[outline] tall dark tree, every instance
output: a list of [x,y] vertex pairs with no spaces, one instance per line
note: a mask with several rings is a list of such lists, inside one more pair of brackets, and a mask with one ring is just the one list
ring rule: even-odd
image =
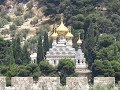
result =
[[22,64],[22,57],[21,59],[22,55],[22,51],[20,42],[20,38],[18,37],[17,37],[13,40],[12,44],[13,50],[15,61],[16,64]]
[[44,52],[43,47],[41,34],[38,39],[37,54],[37,63],[40,63],[40,61],[44,60]]
[[0,64],[4,65],[5,63],[6,50],[9,46],[10,48],[10,43],[11,45],[10,41],[3,40],[3,38],[0,38]]
[[48,35],[46,31],[44,34],[44,40],[43,45],[44,51],[44,55],[46,55],[46,53],[49,49],[49,44]]
[[29,64],[30,62],[30,54],[27,50],[27,46],[24,46],[22,50],[22,60],[23,64]]
[[96,38],[95,40],[95,24],[91,22],[88,29],[87,30],[85,36],[85,48],[86,50],[85,51],[86,57],[90,65],[92,64],[95,58],[95,52],[94,51],[96,42],[95,44],[95,42]]
[[7,48],[5,56],[5,65],[10,65],[10,66],[15,63],[13,52],[12,46],[11,46]]

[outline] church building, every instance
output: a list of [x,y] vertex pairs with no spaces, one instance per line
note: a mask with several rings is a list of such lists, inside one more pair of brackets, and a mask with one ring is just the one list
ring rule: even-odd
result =
[[71,27],[68,28],[64,25],[63,20],[63,16],[61,19],[61,23],[58,27],[54,28],[54,31],[52,35],[51,36],[53,40],[52,44],[52,48],[49,49],[49,51],[47,51],[46,55],[46,59],[51,65],[56,66],[57,66],[60,60],[65,59],[70,59],[74,61],[75,63],[75,71],[81,75],[79,76],[88,76],[91,72],[88,68],[88,64],[86,62],[86,58],[85,60],[84,54],[81,49],[82,40],[80,39],[80,35],[78,41],[77,40],[78,47],[79,45],[77,52],[74,47],[73,49],[73,45],[72,40],[73,36],[71,32]]

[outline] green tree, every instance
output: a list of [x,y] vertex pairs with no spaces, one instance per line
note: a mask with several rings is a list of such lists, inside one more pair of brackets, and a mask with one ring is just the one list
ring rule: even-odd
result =
[[38,39],[37,52],[37,61],[38,65],[43,59],[44,61],[44,52],[43,47],[41,34]]
[[12,44],[13,50],[15,61],[16,64],[22,64],[22,51],[20,42],[20,38],[18,37],[17,37],[13,40]]
[[107,47],[114,43],[115,43],[115,37],[112,35],[105,34],[101,34],[98,39],[98,41],[100,48],[103,47]]
[[7,49],[8,48],[10,47],[11,43],[11,42],[7,40],[3,40],[3,38],[0,38],[0,65],[4,65],[5,63],[5,57]]
[[6,15],[4,15],[4,17],[9,23],[11,20],[10,16]]
[[7,71],[7,72],[6,76],[9,77],[14,77],[18,75],[19,70],[19,66],[16,64],[12,64]]
[[48,62],[44,60],[45,61],[41,61],[39,65],[42,75],[48,76],[49,75],[52,73],[56,72],[55,71],[54,67],[48,63]]
[[8,23],[9,22],[5,19],[0,17],[0,28],[4,28],[2,27]]
[[46,55],[46,52],[49,51],[49,44],[48,35],[46,31],[44,34],[44,37],[43,45],[44,51],[44,55]]
[[85,30],[85,54],[88,61],[90,65],[92,64],[95,58],[95,49],[94,51],[96,43],[96,38],[95,33],[96,25],[95,24],[91,22],[88,29],[87,30],[86,32]]
[[109,77],[110,75],[111,77],[114,76],[115,73],[113,68],[112,67],[111,62],[107,60],[102,61],[98,60],[97,59],[93,65],[93,76],[99,76],[100,75]]
[[25,20],[32,17],[32,12],[31,11],[27,11],[24,16],[24,20]]
[[84,22],[85,18],[82,14],[78,14],[78,15],[73,16],[69,19],[68,23],[70,23],[74,29],[82,29],[84,25]]
[[57,68],[58,73],[60,76],[62,85],[63,83],[64,85],[66,81],[66,77],[67,77],[75,73],[75,64],[72,60],[68,59],[64,59],[60,60],[60,61]]
[[2,30],[1,33],[2,35],[6,35],[11,33],[10,32],[9,29],[4,29],[6,30]]
[[14,64],[15,62],[13,52],[12,46],[11,46],[7,48],[5,58],[5,65],[10,65],[10,66]]
[[30,73],[28,70],[24,69],[20,69],[18,73],[18,76],[25,77],[29,76],[29,72]]
[[24,45],[22,49],[22,63],[25,64],[29,64],[31,59],[30,58],[30,53],[28,51],[26,46]]
[[108,33],[109,35],[112,29],[113,25],[113,23],[111,22],[112,21],[108,19],[103,17],[101,17],[97,19],[97,23],[99,32],[104,33]]
[[18,17],[12,22],[18,26],[21,26],[22,25],[24,21],[23,17]]
[[13,23],[14,24],[10,25],[10,30],[13,31],[17,29],[17,25]]
[[41,75],[40,69],[38,65],[39,64],[28,64],[26,67],[26,69],[31,73],[29,75],[36,79],[37,78]]

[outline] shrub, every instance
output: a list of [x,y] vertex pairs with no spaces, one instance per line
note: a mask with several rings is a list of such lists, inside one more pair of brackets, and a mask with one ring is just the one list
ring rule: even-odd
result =
[[50,74],[55,72],[55,68],[46,61],[41,61],[39,65],[40,69],[42,73],[42,74],[47,76],[50,75]]
[[18,26],[21,26],[22,25],[24,21],[23,17],[18,17],[18,19],[17,17],[15,21],[14,19],[14,23]]
[[0,17],[0,28],[1,28],[6,24],[9,22],[5,19]]
[[11,20],[10,16],[6,15],[4,17],[9,23]]
[[10,34],[10,33],[9,29],[4,29],[6,30],[2,30],[1,33],[3,35]]
[[31,12],[27,12],[24,16],[24,20],[25,20],[32,17],[32,13]]
[[14,24],[10,25],[10,30],[12,31],[17,29],[17,25],[13,23]]

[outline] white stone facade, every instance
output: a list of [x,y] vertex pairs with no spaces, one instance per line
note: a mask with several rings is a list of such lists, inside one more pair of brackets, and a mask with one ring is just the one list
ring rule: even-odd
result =
[[37,63],[37,53],[34,53],[30,55],[31,61],[31,63]]

